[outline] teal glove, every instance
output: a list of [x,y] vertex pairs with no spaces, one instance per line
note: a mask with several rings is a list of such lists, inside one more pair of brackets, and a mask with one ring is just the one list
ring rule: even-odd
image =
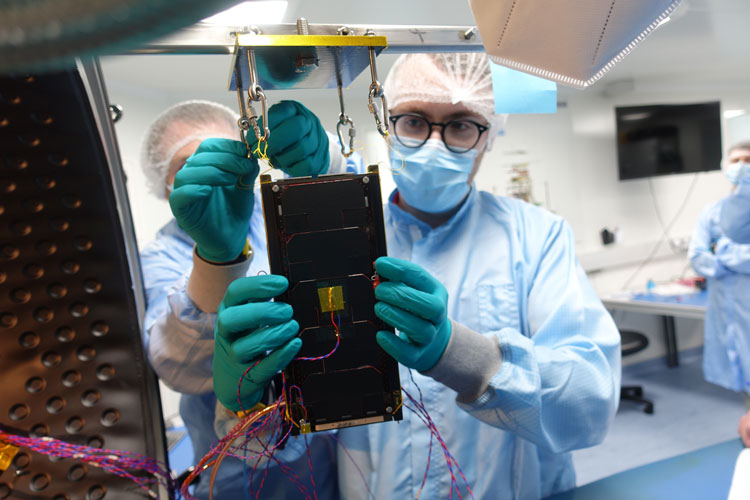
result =
[[379,275],[388,280],[381,283],[375,288],[375,296],[378,301],[375,306],[375,313],[380,319],[399,330],[400,336],[387,331],[379,331],[376,338],[380,346],[401,364],[423,372],[428,371],[435,366],[445,350],[451,335],[451,323],[447,316],[448,293],[444,286],[421,267],[410,262],[390,257],[380,257],[375,262],[375,268]]
[[[330,158],[328,137],[319,120],[312,112],[299,102],[293,101],[282,101],[270,107],[268,117],[270,136],[266,153],[270,159],[273,166],[281,169],[289,175],[293,177],[311,176],[316,177],[327,172]],[[252,129],[246,135],[253,151],[256,147],[258,142]]]
[[[292,319],[293,311],[291,306],[284,303],[267,301],[286,290],[289,284],[285,277],[274,275],[261,275],[252,277],[240,278],[231,283],[218,310],[215,332],[215,345],[213,361],[213,383],[216,396],[224,406],[234,411],[251,408],[258,402],[272,377],[287,366],[302,346],[302,339],[296,338],[299,328],[298,323]],[[246,375],[242,377],[248,367],[252,367]]]
[[229,262],[239,257],[245,244],[254,203],[254,183],[259,171],[257,160],[247,158],[247,148],[242,142],[225,139],[205,139],[199,146],[194,154],[188,158],[184,167],[176,174],[174,188],[169,198],[170,207],[180,227],[196,242],[198,254],[210,262]]

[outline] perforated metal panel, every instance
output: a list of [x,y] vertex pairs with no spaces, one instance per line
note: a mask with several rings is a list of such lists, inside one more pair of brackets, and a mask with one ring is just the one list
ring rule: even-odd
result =
[[[77,70],[36,76],[0,77],[0,424],[39,436],[49,436],[75,443],[136,452],[165,460],[165,449],[156,381],[147,363],[141,343],[142,289],[133,232],[120,164],[98,67],[95,63],[79,63]],[[10,468],[0,475],[0,498],[101,499],[145,498],[144,492],[131,482],[68,459],[56,461],[23,449]]]

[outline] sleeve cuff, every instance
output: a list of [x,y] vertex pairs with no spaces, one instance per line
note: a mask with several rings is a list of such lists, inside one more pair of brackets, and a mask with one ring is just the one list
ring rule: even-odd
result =
[[186,293],[201,311],[209,313],[217,312],[219,306],[230,283],[237,279],[246,275],[253,257],[253,249],[250,250],[246,260],[231,264],[213,264],[201,258],[194,246],[193,253],[193,267],[186,286]]
[[502,353],[497,336],[484,336],[452,320],[452,328],[451,337],[445,351],[435,367],[424,373],[458,393],[457,401],[464,403],[471,403],[480,398],[486,391],[492,378],[498,371],[502,363]]

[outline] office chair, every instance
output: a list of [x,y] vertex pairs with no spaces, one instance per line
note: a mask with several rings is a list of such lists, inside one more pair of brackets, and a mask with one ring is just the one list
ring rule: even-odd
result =
[[[623,357],[632,355],[645,349],[649,343],[648,338],[642,333],[629,330],[620,330],[621,340],[621,353]],[[648,414],[653,414],[654,410],[654,406],[653,402],[647,399],[643,398],[643,390],[642,386],[634,386],[621,386],[620,400],[626,400],[635,402],[643,405],[643,411]]]

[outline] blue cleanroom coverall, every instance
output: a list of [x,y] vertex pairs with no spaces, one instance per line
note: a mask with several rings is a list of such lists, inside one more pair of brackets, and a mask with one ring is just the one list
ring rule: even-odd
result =
[[705,208],[699,217],[690,243],[688,256],[695,272],[707,278],[708,303],[705,321],[703,368],[706,380],[731,390],[750,392],[750,300],[750,245],[736,243],[725,235],[719,224],[722,207],[726,198]]
[[[447,223],[434,229],[400,209],[392,200],[384,206],[389,255],[417,263],[445,285],[449,293],[448,316],[457,324],[493,339],[502,351],[502,363],[497,373],[491,374],[489,388],[474,402],[457,402],[455,392],[427,375],[413,372],[427,408],[478,499],[536,499],[576,486],[570,451],[600,443],[616,411],[620,382],[620,351],[618,330],[576,261],[573,234],[564,219],[521,201],[494,196],[473,188],[460,209]],[[171,222],[156,243],[143,251],[144,270],[151,300],[148,320],[151,360],[164,382],[183,392],[210,392],[213,317],[198,310],[185,293],[185,282],[192,264],[192,245]],[[358,468],[377,499],[416,498],[425,471],[430,433],[417,417],[407,410],[402,421],[338,430],[337,464],[326,450],[332,441],[322,433],[312,437],[314,462],[319,498],[368,499]],[[439,446],[434,442],[427,484],[420,498],[447,498],[450,476]],[[267,266],[264,244],[256,238],[261,210],[255,209],[249,234],[256,252],[248,276]],[[215,436],[209,403],[204,412],[186,420],[192,433]],[[440,378],[443,362],[471,364],[471,352],[459,352],[449,344],[442,358],[428,374]],[[287,460],[300,459],[302,438],[296,438],[277,457]],[[401,366],[401,384],[412,396],[418,396],[407,369]],[[289,481],[280,482],[294,499],[296,492]],[[284,498],[280,492],[277,497],[264,489],[261,498]],[[234,477],[241,477],[241,465],[235,462],[230,465],[238,469]],[[345,454],[342,445],[357,463],[356,468]],[[228,463],[223,474],[232,474]]]

